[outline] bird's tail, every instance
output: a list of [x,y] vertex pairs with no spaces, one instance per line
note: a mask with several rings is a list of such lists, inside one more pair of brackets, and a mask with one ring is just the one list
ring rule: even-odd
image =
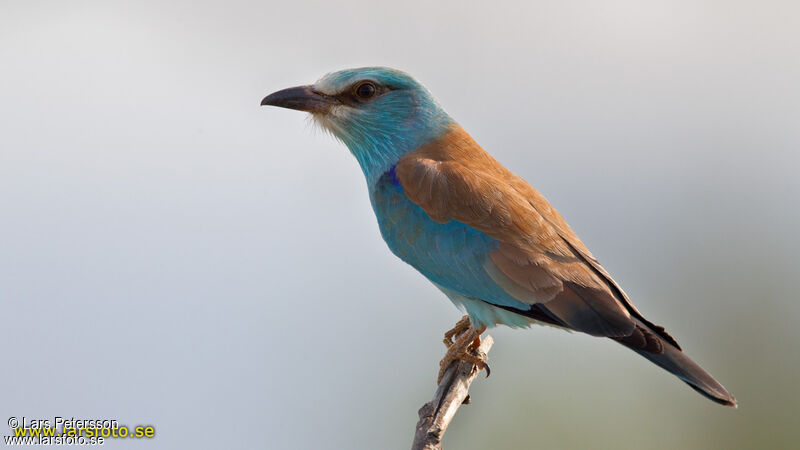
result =
[[[667,371],[678,377],[698,392],[713,401],[726,406],[737,408],[736,399],[718,382],[706,371],[693,361],[676,346],[665,340],[659,335],[648,333],[647,339],[658,339],[660,345],[649,345],[643,346],[623,340],[618,341]],[[647,331],[652,331],[643,323],[637,323],[637,328],[642,326],[647,327]]]

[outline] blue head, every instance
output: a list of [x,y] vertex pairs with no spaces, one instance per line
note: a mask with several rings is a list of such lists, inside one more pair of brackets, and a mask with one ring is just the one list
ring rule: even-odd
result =
[[290,108],[310,112],[315,121],[345,143],[357,159],[370,184],[398,161],[400,157],[426,143],[446,130],[453,121],[441,108],[426,89],[409,75],[394,69],[377,67],[344,70],[326,75],[313,85],[291,88],[276,92],[266,97],[261,104]]

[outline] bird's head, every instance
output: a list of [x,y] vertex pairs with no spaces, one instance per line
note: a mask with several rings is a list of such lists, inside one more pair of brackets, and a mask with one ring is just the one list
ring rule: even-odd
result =
[[409,75],[394,69],[377,67],[344,70],[328,74],[312,85],[299,86],[278,91],[264,98],[260,104],[294,109],[309,112],[316,123],[344,142],[355,156],[369,179],[394,165],[400,157],[424,144],[442,133],[453,122],[424,87]]

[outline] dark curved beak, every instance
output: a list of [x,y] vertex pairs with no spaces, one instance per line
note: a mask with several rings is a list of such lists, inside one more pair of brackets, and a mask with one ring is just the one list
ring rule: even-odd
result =
[[264,98],[261,102],[261,106],[267,105],[315,113],[325,113],[329,111],[331,107],[338,103],[334,98],[313,90],[312,86],[299,86],[278,91],[271,94]]

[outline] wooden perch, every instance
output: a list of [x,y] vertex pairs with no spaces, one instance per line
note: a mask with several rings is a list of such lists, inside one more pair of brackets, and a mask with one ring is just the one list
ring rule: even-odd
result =
[[[480,371],[474,363],[460,360],[450,365],[436,391],[432,400],[424,405],[419,410],[419,420],[417,424],[412,450],[442,450],[441,441],[446,430],[461,405],[469,403],[468,389]],[[485,358],[493,344],[493,337],[486,335],[476,351]]]

